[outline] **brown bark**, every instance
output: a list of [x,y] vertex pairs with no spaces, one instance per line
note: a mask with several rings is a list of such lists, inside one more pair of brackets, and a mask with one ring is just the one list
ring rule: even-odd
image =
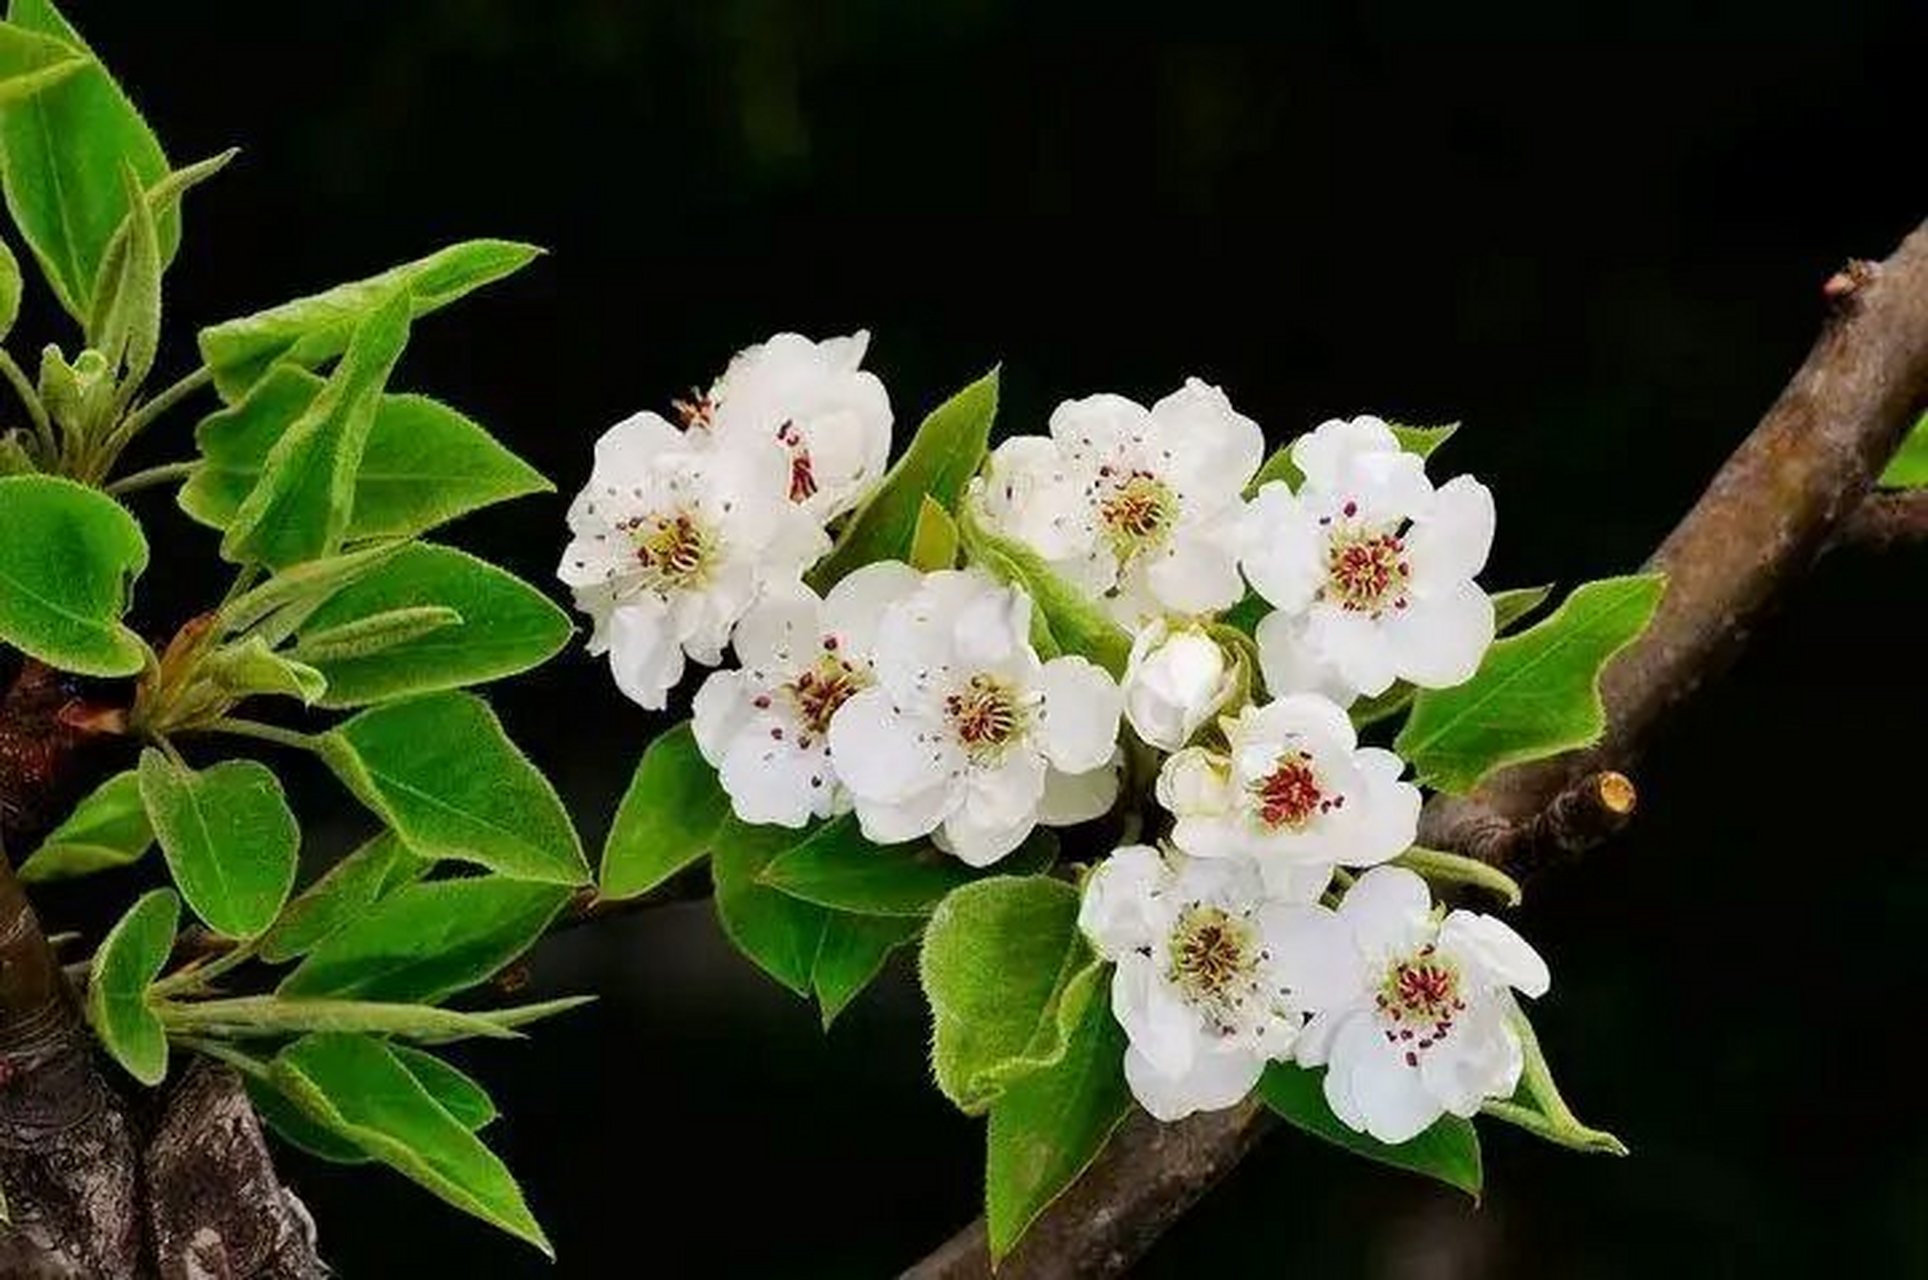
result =
[[[1608,668],[1602,683],[1609,729],[1596,749],[1500,771],[1468,797],[1434,797],[1422,821],[1421,843],[1470,853],[1515,869],[1530,870],[1552,855],[1577,852],[1618,830],[1632,814],[1633,788],[1623,775],[1654,726],[1730,661],[1789,582],[1835,539],[1886,544],[1927,525],[1919,498],[1904,503],[1906,519],[1867,498],[1872,483],[1928,399],[1928,223],[1922,224],[1884,263],[1854,262],[1823,287],[1832,312],[1812,352],[1781,395],[1648,564],[1669,574],[1669,589],[1649,630]],[[1121,1274],[1207,1188],[1241,1159],[1268,1123],[1259,1109],[1250,1104],[1163,1127],[1142,1119],[1122,1127],[1081,1181],[1039,1218],[1022,1248],[998,1270],[1001,1279]],[[991,1274],[981,1219],[905,1274],[924,1280],[962,1280]]]

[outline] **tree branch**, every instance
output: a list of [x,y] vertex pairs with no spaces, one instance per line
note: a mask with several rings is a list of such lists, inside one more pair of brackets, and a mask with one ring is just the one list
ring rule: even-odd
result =
[[1900,492],[1883,492],[1869,495],[1837,529],[1832,546],[1885,550],[1897,546],[1928,541],[1928,490],[1918,489]]
[[[1635,794],[1623,772],[1661,719],[1728,664],[1782,590],[1838,535],[1845,541],[1891,543],[1864,526],[1896,529],[1887,500],[1864,506],[1871,484],[1928,398],[1928,226],[1925,222],[1882,264],[1853,263],[1823,287],[1833,312],[1813,350],[1779,398],[1648,563],[1669,574],[1669,589],[1650,628],[1606,671],[1602,686],[1609,728],[1599,747],[1499,772],[1469,797],[1434,797],[1422,822],[1421,841],[1524,869],[1595,844],[1626,824]],[[1090,1170],[1034,1224],[1023,1246],[998,1269],[1000,1280],[1113,1276],[1128,1268],[1179,1215],[1241,1159],[1269,1123],[1261,1107],[1251,1102],[1163,1127],[1138,1115],[1119,1130]],[[905,1274],[924,1280],[962,1280],[991,1274],[981,1220]],[[1902,525],[1912,534],[1923,522],[1912,514]]]

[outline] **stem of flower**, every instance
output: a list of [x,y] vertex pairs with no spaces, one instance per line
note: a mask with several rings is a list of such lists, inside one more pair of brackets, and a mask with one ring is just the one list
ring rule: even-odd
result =
[[1580,1151],[1618,1155],[1628,1155],[1628,1147],[1611,1133],[1591,1128],[1578,1120],[1556,1087],[1537,1036],[1529,1020],[1517,1012],[1508,1020],[1520,1040],[1523,1058],[1521,1085],[1539,1109],[1507,1101],[1487,1102],[1482,1109],[1486,1114],[1526,1129],[1550,1141]]
[[204,1055],[231,1067],[243,1075],[259,1081],[267,1081],[270,1075],[268,1066],[256,1058],[221,1042],[197,1036],[178,1035],[170,1038],[181,1047]]
[[311,735],[273,725],[237,717],[223,717],[211,722],[206,726],[209,730],[250,737],[293,748],[312,751],[315,746],[315,739]]
[[1403,866],[1421,875],[1431,882],[1474,886],[1491,892],[1503,898],[1509,907],[1518,906],[1523,898],[1522,890],[1515,880],[1491,864],[1461,855],[1415,845],[1393,860],[1394,865]]
[[31,382],[9,352],[0,347],[0,372],[12,386],[28,412],[41,446],[44,461],[51,462],[58,454],[58,443],[46,409]]
[[198,460],[184,460],[150,467],[127,475],[110,483],[105,487],[108,493],[117,495],[129,493],[190,476],[199,465]]
[[202,365],[137,408],[124,419],[109,438],[110,456],[115,456],[154,420],[185,398],[213,381],[213,370],[206,365]]
[[244,942],[204,962],[191,962],[176,972],[151,984],[149,990],[151,996],[162,997],[184,992],[194,992],[206,990],[216,978],[236,968],[254,956],[259,939]]

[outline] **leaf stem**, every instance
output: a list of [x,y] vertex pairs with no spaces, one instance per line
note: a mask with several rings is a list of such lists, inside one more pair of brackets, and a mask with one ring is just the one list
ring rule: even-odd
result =
[[239,717],[222,717],[211,722],[206,726],[209,730],[254,738],[289,747],[304,750],[314,750],[315,742],[313,735]]
[[193,961],[174,973],[151,983],[148,994],[153,997],[165,997],[181,992],[206,990],[215,979],[253,958],[259,943],[259,938],[243,942],[205,962]]
[[177,1035],[169,1037],[181,1047],[219,1061],[233,1068],[242,1074],[258,1081],[267,1081],[270,1077],[269,1066],[253,1056],[218,1041],[198,1036]]
[[1522,890],[1516,881],[1498,868],[1476,858],[1415,845],[1393,859],[1394,864],[1405,867],[1423,876],[1429,881],[1478,887],[1502,897],[1509,907],[1518,906],[1523,898]]
[[111,482],[105,486],[107,493],[118,495],[125,494],[188,477],[200,465],[198,460],[184,460],[154,466],[129,474]]
[[13,387],[31,417],[43,454],[43,461],[51,464],[58,455],[58,443],[46,409],[31,382],[9,352],[0,347],[0,372]]
[[113,454],[117,454],[154,420],[191,394],[211,383],[214,375],[210,367],[203,364],[135,409],[123,419],[110,438],[110,448]]

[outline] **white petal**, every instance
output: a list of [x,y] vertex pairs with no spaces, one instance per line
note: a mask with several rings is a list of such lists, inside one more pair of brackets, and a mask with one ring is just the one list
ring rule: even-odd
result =
[[1261,855],[1258,865],[1267,896],[1282,903],[1307,904],[1317,903],[1330,886],[1333,876],[1334,864],[1325,861],[1287,857],[1266,857]]
[[752,694],[746,685],[741,670],[714,671],[700,687],[692,702],[692,726],[695,739],[702,755],[712,765],[720,764],[731,743],[747,726],[753,715]]
[[1353,933],[1363,953],[1372,958],[1409,951],[1417,946],[1430,929],[1431,894],[1423,878],[1402,867],[1380,866],[1364,872],[1348,890],[1337,912]]
[[898,711],[885,690],[871,687],[850,698],[833,715],[827,736],[839,777],[859,799],[885,804],[903,802],[934,787],[942,787],[950,776],[962,767],[962,755],[941,725]]
[[1313,693],[1327,698],[1340,707],[1350,707],[1359,692],[1343,676],[1335,665],[1328,662],[1307,643],[1304,616],[1275,611],[1265,615],[1257,626],[1255,637],[1260,652],[1261,668],[1267,690],[1275,696],[1294,693]]
[[1393,453],[1371,452],[1352,455],[1342,467],[1337,488],[1331,496],[1351,505],[1357,519],[1371,526],[1387,526],[1426,515],[1432,506],[1434,491],[1424,472],[1424,461],[1416,455],[1402,451]]
[[822,636],[821,602],[810,588],[799,584],[762,596],[747,611],[732,633],[731,642],[742,665],[763,682],[777,683],[812,664],[819,655]]
[[1144,445],[1155,429],[1149,412],[1139,404],[1117,394],[1102,393],[1063,402],[1053,412],[1049,421],[1049,432],[1072,457],[1087,460],[1095,464],[1137,460],[1144,451]]
[[1199,1019],[1159,974],[1158,962],[1148,955],[1133,951],[1119,957],[1112,984],[1112,1008],[1114,1016],[1136,1048],[1163,1074],[1181,1075],[1190,1069],[1201,1033]]
[[1289,991],[1294,1006],[1310,1011],[1340,1009],[1361,1001],[1367,986],[1365,963],[1351,931],[1336,913],[1320,905],[1269,905],[1260,911],[1260,922],[1271,958],[1272,972]]
[[1384,420],[1371,416],[1362,416],[1349,420],[1328,420],[1312,431],[1297,438],[1290,447],[1293,461],[1304,475],[1308,485],[1333,491],[1340,485],[1342,472],[1353,457],[1364,452],[1397,452],[1400,448],[1398,440]]
[[1236,411],[1220,388],[1191,377],[1183,387],[1156,402],[1150,410],[1166,448],[1171,451],[1170,470],[1189,501],[1208,496],[1222,502],[1235,502],[1263,460],[1265,441],[1258,423]]
[[869,657],[873,651],[880,622],[888,608],[909,596],[921,584],[921,574],[900,561],[878,561],[855,570],[838,581],[824,598],[822,616],[823,629],[838,638],[841,652],[853,660]]
[[657,414],[646,411],[635,414],[611,427],[595,443],[591,488],[614,486],[621,490],[631,487],[648,472],[662,454],[690,448],[692,444],[683,434]]
[[1475,1114],[1486,1098],[1510,1096],[1516,1087],[1523,1060],[1518,1041],[1501,1019],[1486,1010],[1458,1019],[1451,1032],[1419,1057],[1422,1086],[1448,1111],[1467,1118]]
[[[1300,1066],[1315,1067],[1325,1065],[1337,1036],[1348,1020],[1354,1017],[1369,1017],[1363,1010],[1348,1005],[1330,1010],[1319,1011],[1311,1017],[1294,1040],[1293,1049],[1294,1059]],[[1359,1127],[1357,1120],[1348,1120],[1348,1124],[1355,1128]]]
[[1438,489],[1426,518],[1416,523],[1405,539],[1407,558],[1416,581],[1425,582],[1473,578],[1484,568],[1494,535],[1495,511],[1492,493],[1473,477],[1460,475]]
[[1103,957],[1115,960],[1129,952],[1153,945],[1161,932],[1152,901],[1154,894],[1171,876],[1159,851],[1145,844],[1118,848],[1094,869],[1085,881],[1078,919],[1080,929]]
[[1354,1018],[1345,1026],[1332,1048],[1330,1071],[1339,1073],[1366,1132],[1384,1143],[1396,1144],[1411,1140],[1437,1120],[1445,1108],[1426,1089],[1417,1066],[1408,1065],[1403,1050],[1388,1042],[1370,1018]]
[[1114,760],[1094,770],[1073,774],[1053,768],[1047,770],[1043,793],[1037,808],[1037,821],[1043,825],[1057,827],[1070,826],[1096,819],[1108,812],[1116,801],[1120,785],[1118,760]]
[[1013,749],[1007,751],[1002,760],[991,766],[973,766],[966,771],[962,804],[956,816],[982,829],[988,830],[1008,828],[1018,823],[1033,824],[1044,788],[1047,769],[1043,758],[1031,751]]
[[1160,771],[1156,786],[1156,798],[1162,807],[1180,818],[1193,815],[1218,815],[1228,813],[1235,799],[1225,760],[1200,746],[1179,751],[1167,758]]
[[1253,589],[1277,609],[1296,612],[1310,604],[1327,577],[1327,540],[1316,516],[1280,480],[1264,485],[1251,504],[1245,525],[1247,542],[1241,563]]
[[1484,914],[1457,910],[1448,914],[1441,927],[1437,944],[1442,952],[1475,966],[1495,985],[1509,986],[1535,998],[1544,995],[1550,986],[1550,972],[1545,961],[1531,945],[1505,922]]
[[610,668],[618,687],[626,696],[648,710],[664,709],[668,692],[682,677],[685,664],[684,653],[676,638],[669,613],[657,596],[644,595],[612,611],[608,631]]
[[730,797],[735,815],[745,823],[802,828],[813,815],[828,784],[827,765],[820,750],[800,750],[778,719],[762,715],[751,722],[746,731],[734,739],[719,768],[719,780]]
[[1243,596],[1243,584],[1238,571],[1239,549],[1236,528],[1226,532],[1213,528],[1179,528],[1162,554],[1153,555],[1146,571],[1151,592],[1164,607],[1180,614],[1206,614],[1229,608]]
[[1036,813],[1026,813],[1009,822],[999,823],[983,815],[970,812],[967,807],[959,806],[948,815],[934,837],[936,846],[973,868],[990,866],[1019,848],[1037,825]]
[[1112,757],[1117,741],[1122,695],[1109,673],[1082,657],[1064,656],[1043,664],[1037,684],[1044,697],[1036,710],[1038,743],[1055,767],[1069,773],[1083,773],[1102,766]]
[[1177,1121],[1196,1112],[1224,1109],[1242,1101],[1258,1082],[1266,1062],[1262,1054],[1240,1046],[1210,1047],[1195,1053],[1189,1071],[1175,1075],[1164,1074],[1134,1045],[1126,1051],[1124,1066],[1125,1078],[1139,1104],[1156,1119],[1166,1122]]
[[873,843],[883,845],[897,844],[931,834],[938,829],[955,804],[956,794],[942,783],[891,801],[870,800],[852,791],[853,805],[863,836]]
[[1338,671],[1340,679],[1366,696],[1376,696],[1386,691],[1398,674],[1396,653],[1381,625],[1365,614],[1347,611],[1328,602],[1318,602],[1306,614],[1305,641]]
[[1360,766],[1363,783],[1362,792],[1343,810],[1350,827],[1344,852],[1339,861],[1348,866],[1373,866],[1400,855],[1415,843],[1422,798],[1418,787],[1398,779],[1405,766],[1394,753],[1378,748],[1364,748],[1354,753],[1354,761]]
[[1094,554],[1096,531],[1086,493],[1090,481],[1089,468],[1066,457],[1057,441],[1047,436],[1023,435],[1008,439],[989,455],[982,484],[973,490],[986,524],[997,532],[1029,546],[1048,561],[1080,559]]
[[1473,677],[1495,636],[1495,614],[1490,598],[1474,582],[1461,581],[1439,596],[1413,596],[1406,608],[1384,614],[1383,629],[1397,674],[1424,688],[1449,688]]
[[1357,731],[1347,714],[1329,699],[1316,694],[1298,693],[1277,698],[1262,706],[1247,709],[1241,716],[1233,743],[1236,758],[1241,758],[1247,744],[1264,747],[1264,772],[1269,772],[1275,763],[1280,744],[1295,737],[1311,746],[1316,753],[1351,753],[1357,741]]

